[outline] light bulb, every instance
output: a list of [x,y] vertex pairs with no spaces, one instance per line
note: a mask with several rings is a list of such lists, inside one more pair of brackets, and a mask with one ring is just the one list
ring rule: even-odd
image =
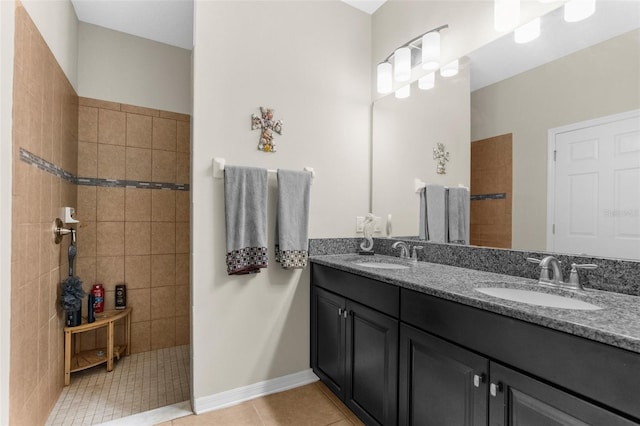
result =
[[418,82],[418,87],[423,90],[427,90],[432,89],[435,85],[435,73],[432,72],[420,78]]
[[396,90],[395,95],[396,98],[401,99],[408,98],[410,95],[410,86],[408,83],[407,85],[400,88]]
[[395,81],[400,82],[409,81],[411,74],[411,51],[409,47],[403,47],[398,49],[394,53],[394,75]]
[[564,4],[564,18],[566,22],[577,22],[587,18],[595,12],[596,2],[595,0],[571,0]]
[[514,36],[515,42],[520,44],[529,42],[534,40],[540,36],[540,19],[539,17],[526,24],[518,28],[514,32]]
[[434,31],[424,35],[422,38],[422,67],[426,70],[435,70],[439,68],[440,64],[440,32]]
[[442,67],[440,70],[440,75],[443,77],[449,77],[457,75],[459,71],[459,60],[457,59]]
[[382,94],[386,94],[391,93],[393,89],[392,70],[392,65],[388,62],[384,62],[379,64],[377,68],[377,89],[378,93]]

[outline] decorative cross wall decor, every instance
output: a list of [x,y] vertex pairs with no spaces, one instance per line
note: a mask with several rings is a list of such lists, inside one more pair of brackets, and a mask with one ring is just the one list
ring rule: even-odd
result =
[[445,150],[445,146],[441,143],[437,143],[433,150],[433,159],[437,160],[437,174],[446,174],[446,169],[445,171],[446,164],[449,160],[449,152]]
[[267,152],[276,152],[276,145],[273,139],[273,131],[281,136],[283,123],[281,120],[274,120],[273,118],[274,110],[270,108],[260,107],[261,112],[261,116],[252,113],[252,130],[261,129],[260,139],[259,140],[258,149]]

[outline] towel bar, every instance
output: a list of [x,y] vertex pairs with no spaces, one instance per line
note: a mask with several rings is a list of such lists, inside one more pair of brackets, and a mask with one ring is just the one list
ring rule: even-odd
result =
[[[215,157],[217,158],[213,158],[213,178],[224,178],[224,172],[226,160],[223,158],[219,158]],[[304,170],[311,173],[312,182],[315,177],[315,170],[311,167],[304,167]],[[277,173],[277,170],[273,169],[266,170],[270,173]]]
[[[427,184],[423,181],[417,178],[414,178],[414,190],[417,194],[422,188],[425,188]],[[462,184],[458,184],[458,187],[466,188],[468,190],[470,189],[466,186]]]

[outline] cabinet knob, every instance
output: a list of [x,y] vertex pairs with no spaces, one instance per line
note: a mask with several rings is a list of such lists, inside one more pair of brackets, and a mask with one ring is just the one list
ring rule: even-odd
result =
[[343,312],[343,318],[347,319],[346,318],[348,317],[349,313],[349,311],[345,309]]
[[496,385],[496,383],[491,383],[490,386],[490,392],[491,396],[496,397],[498,392],[502,392],[502,385],[499,381]]
[[341,316],[343,315],[343,309],[340,307],[338,310],[338,315]]
[[479,375],[477,374],[475,374],[473,378],[473,382],[475,387],[480,387],[480,384],[485,382],[486,380],[486,375],[483,373]]

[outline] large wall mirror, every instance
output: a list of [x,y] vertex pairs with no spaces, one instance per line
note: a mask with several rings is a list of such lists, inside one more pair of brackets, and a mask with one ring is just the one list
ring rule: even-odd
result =
[[[381,217],[392,214],[393,236],[417,236],[419,199],[413,188],[415,178],[431,183],[471,186],[472,194],[482,194],[471,201],[471,243],[476,245],[633,259],[640,259],[640,76],[640,1],[598,1],[595,15],[576,23],[565,23],[561,7],[542,17],[540,38],[526,44],[516,44],[509,34],[469,54],[464,60],[460,74],[450,79],[438,78],[434,89],[420,92],[414,83],[410,99],[399,99],[389,96],[375,101],[373,109],[373,145],[372,210]],[[437,174],[432,152],[436,143],[443,143],[450,154],[445,175]],[[605,182],[596,172],[606,158],[615,168]],[[600,138],[587,132],[599,126],[609,128],[611,135]],[[588,245],[592,232],[610,233],[609,238]],[[565,234],[578,237],[578,243],[565,244],[560,239]],[[553,151],[562,159],[561,167],[555,167]],[[591,169],[579,169],[586,162]]]

